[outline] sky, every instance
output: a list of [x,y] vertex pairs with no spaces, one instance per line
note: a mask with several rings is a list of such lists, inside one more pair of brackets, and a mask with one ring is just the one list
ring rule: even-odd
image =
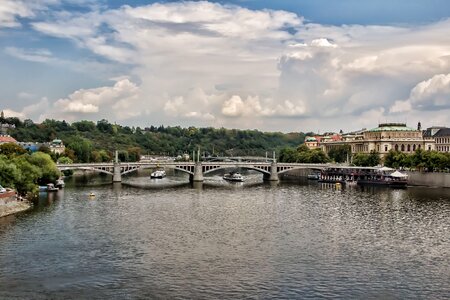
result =
[[288,132],[350,131],[374,127],[383,122],[405,122],[412,128],[420,121],[423,127],[450,126],[450,1],[444,0],[288,0],[179,1],[69,0],[0,0],[0,108],[7,115],[40,122],[48,118],[70,121],[106,119],[124,125],[145,127],[150,125],[216,127]]

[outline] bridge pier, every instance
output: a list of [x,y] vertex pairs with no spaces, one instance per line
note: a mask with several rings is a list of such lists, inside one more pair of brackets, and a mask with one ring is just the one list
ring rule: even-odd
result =
[[204,179],[203,174],[202,167],[202,163],[200,162],[196,162],[194,168],[194,172],[193,176],[190,177],[190,180],[193,182],[203,182]]
[[117,182],[121,182],[121,171],[120,164],[115,162],[113,168],[113,183]]
[[270,175],[266,174],[263,176],[264,180],[269,181],[279,181],[278,173],[277,168],[277,164],[276,162],[272,162],[271,164],[270,171]]

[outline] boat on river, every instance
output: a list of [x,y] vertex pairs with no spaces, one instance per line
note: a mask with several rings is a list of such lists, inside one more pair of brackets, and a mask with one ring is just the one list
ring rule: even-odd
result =
[[223,177],[224,180],[235,182],[242,182],[244,181],[244,177],[239,173],[235,172],[230,172],[232,173],[225,174]]
[[65,184],[64,180],[61,178],[57,180],[55,186],[60,189],[64,188]]
[[320,178],[320,173],[314,173],[312,174],[308,174],[307,177],[308,180],[319,180]]
[[152,172],[150,176],[150,178],[155,179],[161,179],[165,177],[166,177],[166,173],[165,170],[157,170],[153,172]]
[[407,188],[407,177],[409,176],[398,171],[393,172],[386,173],[384,172],[377,172],[370,174],[358,179],[357,182],[358,185],[377,185],[388,186],[394,188]]
[[319,182],[330,183],[336,183],[350,185],[373,185],[386,186],[396,188],[407,188],[408,179],[407,181],[408,175],[402,173],[393,169],[385,167],[380,168],[378,167],[332,167],[321,171]]

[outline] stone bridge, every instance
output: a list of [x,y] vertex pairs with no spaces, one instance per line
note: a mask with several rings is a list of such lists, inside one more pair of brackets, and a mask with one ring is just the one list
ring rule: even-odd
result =
[[69,170],[87,170],[113,175],[113,182],[121,182],[121,176],[142,169],[166,168],[178,170],[189,174],[191,181],[202,182],[205,174],[222,169],[238,168],[252,170],[262,173],[265,180],[274,181],[278,181],[278,175],[291,170],[300,169],[307,169],[320,170],[332,166],[329,164],[314,164],[292,163],[278,163],[274,161],[270,162],[184,162],[165,161],[153,162],[114,163],[85,163],[63,164],[56,165],[60,171]]

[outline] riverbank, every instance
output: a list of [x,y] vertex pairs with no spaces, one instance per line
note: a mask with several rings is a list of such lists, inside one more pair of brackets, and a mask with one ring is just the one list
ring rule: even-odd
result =
[[26,199],[22,198],[17,198],[16,195],[15,191],[8,191],[8,192],[0,194],[0,218],[3,217],[21,212],[25,211],[31,208],[31,204]]
[[417,172],[407,171],[408,177],[408,184],[411,185],[422,186],[439,187],[450,188],[450,173],[427,172]]

